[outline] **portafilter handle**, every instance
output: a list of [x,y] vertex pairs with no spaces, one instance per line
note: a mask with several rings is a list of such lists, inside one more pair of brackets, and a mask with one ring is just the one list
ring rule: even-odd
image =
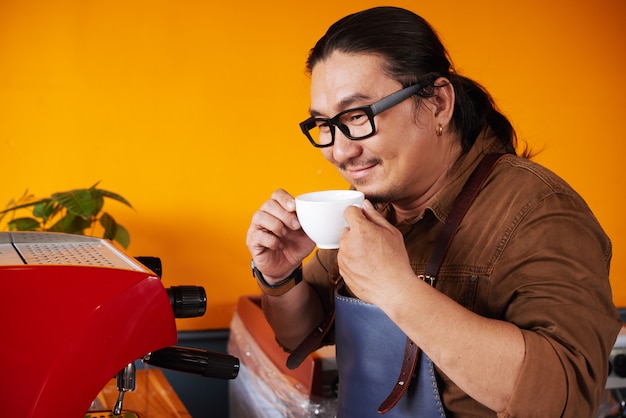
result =
[[144,363],[167,369],[220,379],[233,379],[237,377],[240,366],[239,359],[231,355],[194,348],[175,346],[165,348],[147,354],[142,360]]

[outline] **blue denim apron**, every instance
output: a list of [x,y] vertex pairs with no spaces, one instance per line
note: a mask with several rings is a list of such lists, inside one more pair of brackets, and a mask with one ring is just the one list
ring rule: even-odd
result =
[[414,376],[406,393],[390,411],[381,416],[377,411],[379,407],[396,383],[402,362],[407,336],[377,307],[354,298],[343,296],[335,293],[335,323],[336,355],[339,378],[338,401],[338,418],[347,418],[388,417],[393,418],[408,417],[431,418],[439,417],[445,418],[445,413],[439,394],[433,363],[424,352],[420,353]]

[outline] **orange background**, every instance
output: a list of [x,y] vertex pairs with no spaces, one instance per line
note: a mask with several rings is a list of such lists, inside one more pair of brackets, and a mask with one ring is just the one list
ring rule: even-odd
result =
[[[283,187],[295,194],[317,189],[346,187],[342,180],[300,133],[297,124],[308,115],[308,82],[303,66],[308,51],[331,23],[346,14],[380,4],[372,0],[320,1],[306,5],[288,5],[283,0],[219,2],[200,0],[108,1],[80,0],[36,1],[0,0],[0,142],[2,175],[0,207],[27,190],[41,197],[57,191],[87,187],[96,182],[132,201],[135,211],[113,202],[105,207],[132,233],[129,254],[160,256],[164,262],[164,285],[196,284],[205,286],[209,298],[207,314],[202,318],[179,320],[179,329],[227,328],[238,296],[259,292],[250,274],[245,235],[251,215],[275,188]],[[626,3],[622,0],[555,2],[532,0],[466,2],[460,0],[430,1],[395,1],[423,15],[438,29],[460,72],[484,84],[517,128],[520,136],[541,153],[536,159],[562,176],[584,196],[615,244],[611,276],[616,305],[626,305],[626,239],[623,209],[626,189],[624,117],[626,106],[626,34]]]

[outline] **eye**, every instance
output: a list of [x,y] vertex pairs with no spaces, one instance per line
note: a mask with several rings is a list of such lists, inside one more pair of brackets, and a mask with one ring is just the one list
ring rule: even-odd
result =
[[327,119],[315,119],[315,126],[322,132],[328,132],[330,129],[331,124],[330,123]]
[[352,126],[358,126],[367,123],[368,119],[367,114],[361,109],[357,109],[348,111],[341,116],[341,123],[345,125]]

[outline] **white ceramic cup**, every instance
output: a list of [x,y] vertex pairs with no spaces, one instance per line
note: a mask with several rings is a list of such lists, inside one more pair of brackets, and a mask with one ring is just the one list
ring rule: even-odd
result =
[[348,206],[361,206],[364,200],[364,196],[362,192],[351,190],[328,190],[324,191],[313,192],[300,195],[295,198],[296,206],[296,212],[300,223],[304,231],[316,244],[319,249],[334,249],[339,248],[339,239],[342,229],[347,226],[346,222],[343,215],[345,210]]

